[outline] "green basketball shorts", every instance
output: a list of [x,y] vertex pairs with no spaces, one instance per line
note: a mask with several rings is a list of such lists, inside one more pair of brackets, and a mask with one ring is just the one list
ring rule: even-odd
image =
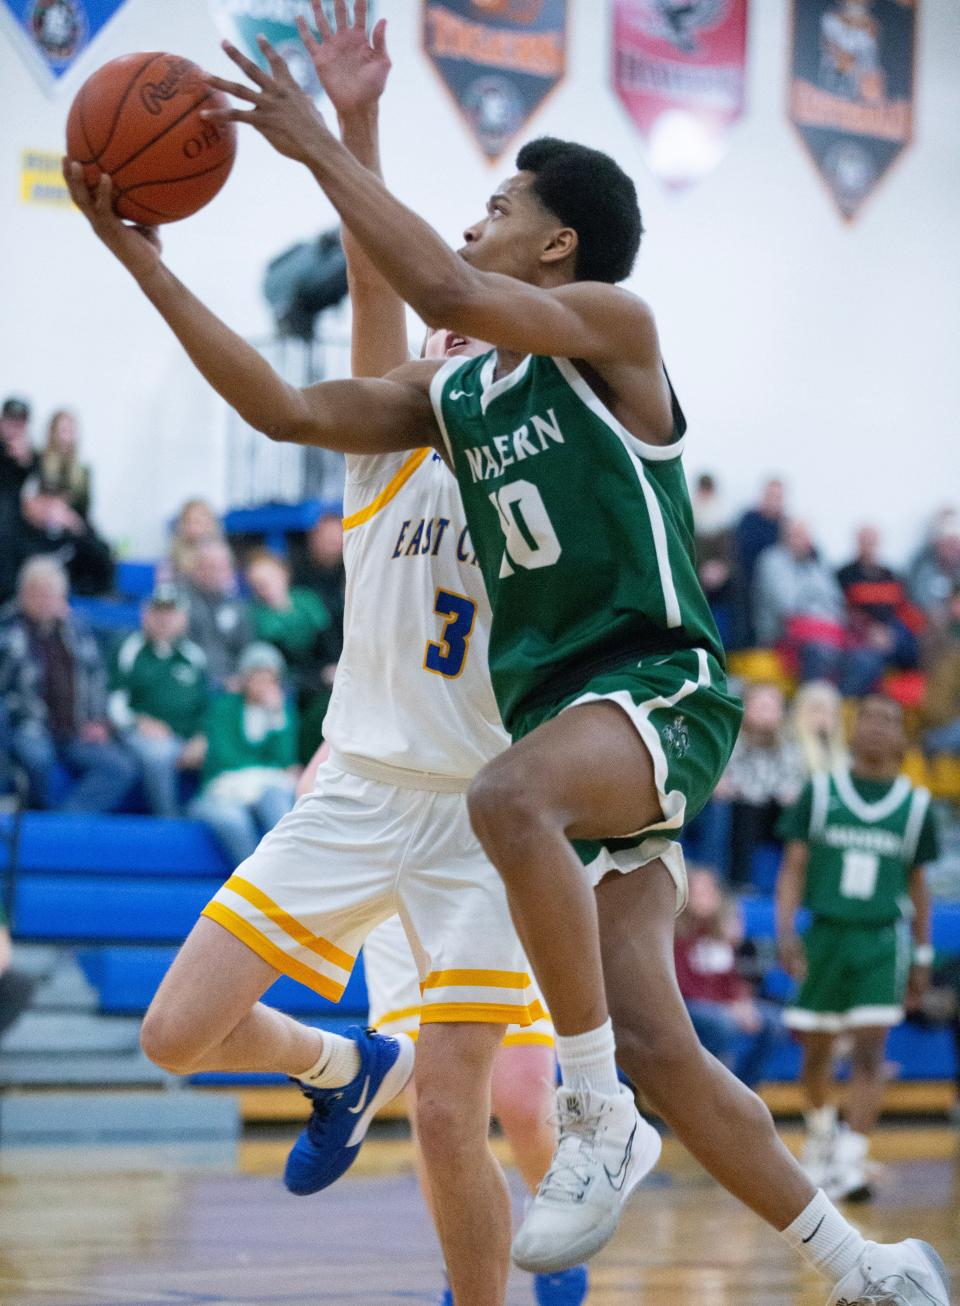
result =
[[742,704],[728,689],[723,668],[713,655],[699,648],[651,656],[595,676],[575,692],[557,702],[520,713],[513,726],[515,741],[570,707],[603,700],[617,703],[632,721],[651,756],[663,820],[626,837],[599,841],[575,840],[574,845],[595,885],[610,871],[628,873],[656,859],[663,860],[676,884],[678,913],[686,903],[686,874],[682,850],[677,838],[683,826],[695,816],[710,798],[732,752],[742,718]]
[[784,1023],[793,1030],[831,1033],[858,1028],[897,1025],[903,1018],[903,1000],[909,971],[910,953],[909,927],[905,921],[888,924],[855,924],[817,919],[803,937],[807,963],[807,975],[794,1002],[784,1013]]

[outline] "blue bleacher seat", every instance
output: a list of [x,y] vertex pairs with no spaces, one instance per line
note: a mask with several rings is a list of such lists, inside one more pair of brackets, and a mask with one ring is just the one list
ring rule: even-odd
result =
[[[14,900],[16,938],[79,943],[78,960],[100,997],[102,1011],[117,1014],[142,1013],[198,913],[231,871],[206,827],[199,822],[138,816],[83,816],[28,812],[23,821]],[[906,1079],[947,1078],[955,1074],[955,1056],[950,1030],[905,1025],[891,1033],[889,1055]],[[337,1026],[365,1019],[366,993],[362,966],[358,964],[339,1007],[283,976],[269,992],[265,1000],[287,1012]],[[960,903],[936,902],[933,913],[933,942],[943,952],[960,952]],[[747,897],[741,902],[747,937],[762,940],[774,937],[774,907],[770,897]],[[771,1078],[795,1078],[799,1064],[798,1046],[784,1039],[771,1067]],[[789,979],[776,969],[767,976],[768,992],[782,999],[789,995]],[[278,1077],[203,1077],[201,1082],[276,1082]],[[0,859],[10,852],[0,844]]]
[[157,564],[152,561],[127,560],[118,563],[115,572],[114,585],[117,593],[129,599],[141,599],[151,594],[155,586]]

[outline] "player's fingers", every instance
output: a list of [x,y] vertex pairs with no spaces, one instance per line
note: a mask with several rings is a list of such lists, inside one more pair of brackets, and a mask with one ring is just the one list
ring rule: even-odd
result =
[[334,12],[337,32],[343,32],[350,26],[347,9],[346,0],[334,0]]
[[222,91],[247,102],[256,104],[259,98],[257,93],[251,88],[243,84],[223,78],[211,73],[204,73],[204,81],[214,89]]
[[297,15],[295,21],[301,40],[311,59],[315,62],[323,48],[310,29],[303,15]]
[[262,89],[266,89],[269,85],[271,80],[265,71],[230,42],[226,40],[222,42],[222,47],[229,58],[258,86]]
[[323,38],[326,39],[330,38],[333,34],[323,6],[322,0],[312,0],[312,9],[317,28]]
[[386,41],[387,19],[381,18],[377,23],[374,28],[371,39],[372,48],[379,54],[388,57],[386,45]]
[[201,109],[200,116],[206,120],[220,122],[250,123],[255,125],[257,120],[257,109],[243,110],[229,108]]
[[367,20],[367,0],[355,0],[354,9],[354,25],[356,29],[365,32]]
[[259,47],[268,61],[275,83],[296,87],[296,83],[290,72],[287,64],[280,54],[276,51],[267,38],[261,34],[257,38]]
[[94,195],[93,205],[95,214],[100,218],[112,211],[112,194],[113,188],[111,179],[106,173],[102,173],[98,181]]
[[89,215],[92,211],[92,207],[89,190],[84,179],[83,169],[80,164],[65,157],[63,163],[63,174],[72,199],[79,209],[85,214]]

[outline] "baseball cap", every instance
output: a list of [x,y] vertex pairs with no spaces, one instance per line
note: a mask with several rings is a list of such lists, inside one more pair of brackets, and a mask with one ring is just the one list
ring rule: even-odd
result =
[[4,419],[27,421],[30,417],[30,408],[28,403],[22,399],[12,396],[5,399],[0,414]]
[[245,648],[239,659],[238,666],[238,674],[244,676],[256,670],[270,670],[278,676],[282,675],[285,669],[285,661],[279,650],[271,644],[262,641],[252,643]]

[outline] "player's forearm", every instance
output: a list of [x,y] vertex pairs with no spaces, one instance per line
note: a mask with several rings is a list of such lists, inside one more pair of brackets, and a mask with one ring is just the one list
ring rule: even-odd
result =
[[283,380],[253,347],[212,313],[164,264],[159,263],[148,273],[137,276],[138,283],[146,296],[164,318],[201,374],[217,392],[249,425],[275,438],[283,438],[284,429],[294,422],[302,407],[298,391]]
[[[383,376],[407,361],[409,353],[404,303],[370,260],[362,246],[345,224],[342,232],[352,310],[351,351],[351,369],[354,376]],[[382,181],[378,117],[375,107],[340,119],[341,139],[356,160]]]
[[805,851],[801,845],[798,853],[796,845],[790,844],[787,848],[776,885],[775,898],[775,924],[777,940],[783,941],[793,936],[796,931],[796,916],[802,902],[805,884]]
[[316,148],[311,147],[308,166],[366,255],[404,302],[412,306],[428,325],[468,330],[457,318],[469,296],[473,274],[432,227],[393,196],[376,176],[354,159],[346,147],[331,137],[318,141]]

